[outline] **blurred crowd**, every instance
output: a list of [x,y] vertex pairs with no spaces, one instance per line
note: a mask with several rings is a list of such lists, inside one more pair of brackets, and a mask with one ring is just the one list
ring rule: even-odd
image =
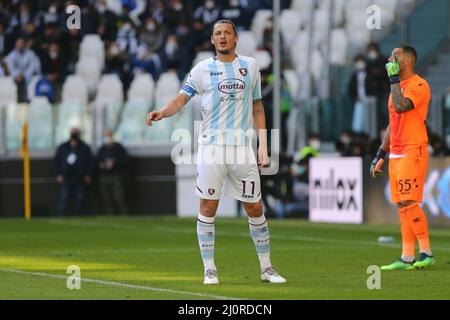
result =
[[[11,75],[19,86],[19,100],[27,100],[26,87],[34,75],[43,75],[45,81],[39,90],[43,90],[52,102],[59,100],[60,88],[67,75],[74,72],[78,56],[80,42],[85,34],[99,34],[105,45],[105,66],[104,73],[117,73],[123,82],[125,93],[135,73],[140,72],[149,72],[156,81],[160,74],[168,69],[175,69],[181,81],[190,69],[197,52],[213,49],[209,39],[213,23],[220,18],[231,19],[236,23],[238,30],[249,29],[255,10],[272,8],[272,1],[266,0],[141,0],[90,0],[68,1],[42,0],[30,1],[10,0],[0,2],[0,75]],[[78,5],[81,10],[81,29],[68,29],[65,24],[70,15],[66,13],[66,8],[71,5]],[[282,0],[282,9],[290,6],[290,0]]]
[[376,114],[378,121],[378,130],[381,130],[383,126],[387,125],[388,121],[388,111],[387,106],[388,96],[390,92],[390,87],[389,80],[385,68],[387,61],[387,57],[383,56],[377,43],[372,42],[367,45],[366,52],[358,54],[354,57],[354,70],[348,84],[348,94],[352,101],[353,107],[352,130],[355,132],[364,132],[365,125],[364,121],[365,111],[364,105],[367,101],[368,97],[376,97]]

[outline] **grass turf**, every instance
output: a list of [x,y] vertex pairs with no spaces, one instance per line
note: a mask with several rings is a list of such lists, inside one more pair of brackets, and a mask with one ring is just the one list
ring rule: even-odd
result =
[[[400,234],[397,226],[346,225],[312,224],[306,221],[292,220],[270,220],[272,261],[276,269],[289,281],[285,284],[277,285],[262,283],[259,279],[259,264],[245,218],[217,218],[216,223],[216,252],[215,257],[221,284],[217,286],[202,286],[203,269],[197,243],[195,218],[157,217],[101,217],[53,219],[35,218],[28,222],[17,219],[0,219],[0,299],[223,299],[227,298],[258,299],[450,299],[450,229],[431,229],[431,242],[437,262],[432,268],[425,270],[382,272],[381,277],[381,290],[368,290],[366,284],[368,266],[387,264],[400,255]],[[81,269],[81,290],[70,290],[66,288],[66,270],[69,265],[78,265]],[[395,237],[396,244],[377,244],[377,238],[382,235]]]

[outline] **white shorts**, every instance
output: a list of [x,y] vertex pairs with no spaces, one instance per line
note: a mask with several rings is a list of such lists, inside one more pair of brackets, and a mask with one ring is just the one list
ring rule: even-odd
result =
[[223,186],[225,189],[225,194],[239,201],[250,203],[260,202],[261,196],[260,176],[255,155],[251,146],[235,146],[213,145],[199,145],[197,157],[197,180],[196,193],[201,199],[212,200],[219,200],[221,196]]

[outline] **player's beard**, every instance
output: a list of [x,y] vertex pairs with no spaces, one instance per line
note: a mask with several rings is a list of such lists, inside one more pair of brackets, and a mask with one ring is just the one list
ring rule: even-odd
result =
[[236,48],[236,44],[233,48],[229,49],[222,50],[218,50],[216,51],[222,55],[229,55],[233,53],[234,53],[234,52]]
[[218,50],[218,52],[222,55],[229,55],[231,52],[231,50]]

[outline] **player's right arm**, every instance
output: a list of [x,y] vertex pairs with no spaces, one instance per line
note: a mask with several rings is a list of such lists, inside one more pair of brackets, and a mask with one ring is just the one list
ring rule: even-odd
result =
[[380,147],[379,148],[375,157],[371,163],[370,169],[370,173],[373,178],[374,178],[378,175],[382,175],[382,171],[381,168],[383,165],[387,154],[390,150],[390,136],[391,132],[390,127],[389,125],[387,128]]
[[148,126],[152,126],[152,121],[158,121],[164,118],[170,117],[174,115],[179,112],[190,99],[191,97],[186,95],[183,93],[179,93],[158,111],[153,111],[147,114],[146,122]]
[[153,111],[148,114],[146,119],[147,125],[152,126],[152,121],[157,121],[174,115],[178,112],[187,104],[189,100],[197,94],[202,94],[202,66],[198,63],[191,71],[186,81],[177,95],[170,101],[158,111]]

